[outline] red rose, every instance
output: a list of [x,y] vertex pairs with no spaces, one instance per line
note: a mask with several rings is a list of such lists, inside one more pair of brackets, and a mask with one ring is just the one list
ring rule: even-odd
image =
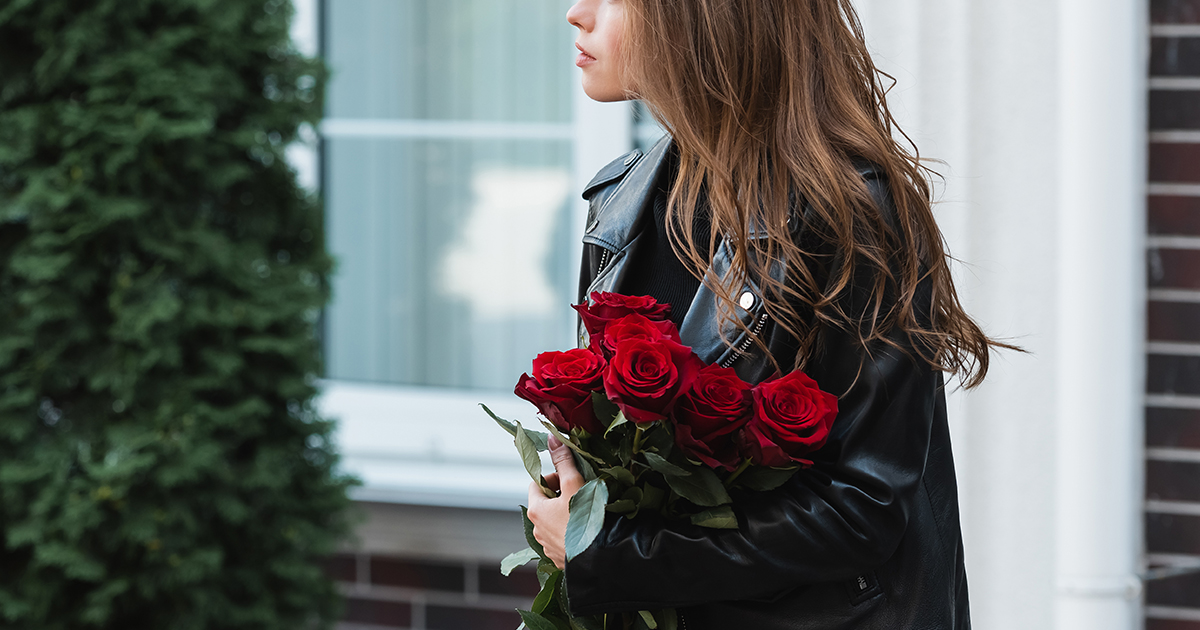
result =
[[628,296],[615,293],[593,292],[589,297],[588,303],[572,306],[579,314],[590,337],[597,339],[603,335],[605,328],[609,323],[635,313],[655,321],[667,320],[670,312],[670,304],[660,304],[651,296]]
[[516,395],[533,403],[542,414],[564,432],[580,427],[592,434],[598,434],[604,430],[593,410],[591,392],[601,390],[605,361],[600,355],[585,349],[574,349],[563,352],[547,352],[539,354],[533,361],[533,375],[523,374],[515,389]]
[[675,440],[677,445],[689,458],[700,461],[712,468],[722,468],[732,471],[740,464],[741,456],[733,439],[735,432],[747,423],[751,406],[751,386],[740,379],[733,369],[710,365],[702,369],[689,392],[678,401],[671,415],[675,428]]
[[600,336],[591,336],[591,350],[599,352],[607,358],[611,358],[615,352],[618,342],[629,339],[639,339],[651,342],[666,339],[681,343],[679,332],[672,322],[665,320],[655,321],[639,314],[634,313],[608,323]]
[[669,339],[661,339],[653,342],[640,339],[627,339],[618,343],[603,378],[606,395],[623,411],[628,420],[639,423],[653,422],[664,418],[670,411],[679,395],[689,390],[704,364],[688,347]]
[[774,467],[811,466],[812,461],[803,457],[824,445],[837,412],[837,397],[819,389],[815,381],[800,371],[794,371],[783,377],[762,383],[753,389],[753,415],[739,435],[739,444],[743,454],[755,464]]

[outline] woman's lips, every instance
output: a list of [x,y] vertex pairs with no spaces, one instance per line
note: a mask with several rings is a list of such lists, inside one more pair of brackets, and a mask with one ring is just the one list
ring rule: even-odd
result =
[[595,58],[589,54],[583,48],[576,44],[577,49],[581,52],[576,59],[575,65],[581,68],[596,62]]

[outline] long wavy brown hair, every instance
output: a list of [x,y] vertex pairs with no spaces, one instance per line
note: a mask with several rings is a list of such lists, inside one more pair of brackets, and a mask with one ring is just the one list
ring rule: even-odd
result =
[[[988,338],[965,312],[955,291],[942,236],[933,217],[930,174],[911,142],[905,143],[886,102],[886,89],[866,47],[861,25],[850,0],[626,0],[622,79],[675,139],[680,167],[669,195],[667,229],[676,254],[717,293],[722,313],[744,330],[747,325],[735,316],[735,297],[748,277],[761,289],[769,316],[800,342],[795,368],[813,356],[822,330],[831,325],[854,335],[865,347],[877,340],[919,355],[934,368],[957,375],[967,388],[980,384],[987,372],[991,347],[1016,347]],[[884,217],[857,166],[872,163],[882,173],[894,206],[894,218]],[[732,268],[722,279],[703,278],[711,253],[723,239],[732,250]],[[709,243],[698,243],[692,226],[698,218],[711,226]],[[794,238],[791,227],[802,205],[807,240]],[[931,313],[919,305],[918,288],[931,291]],[[789,262],[786,274],[770,273],[780,260]]]

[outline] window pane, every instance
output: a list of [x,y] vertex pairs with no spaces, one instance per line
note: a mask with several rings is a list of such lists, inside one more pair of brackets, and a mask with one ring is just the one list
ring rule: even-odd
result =
[[572,333],[571,293],[578,273],[577,261],[565,259],[571,237],[567,219],[570,143],[566,141],[460,141],[337,139],[326,142],[330,248],[338,258],[334,300],[327,317],[327,372],[330,378],[412,384],[510,389],[537,352],[569,345]]
[[334,71],[326,114],[333,118],[375,118],[549,122],[570,122],[574,30],[563,18],[571,2],[562,0],[337,0],[326,3],[326,53]]
[[579,265],[568,253],[574,235],[567,216],[572,139],[573,29],[563,19],[569,0],[339,0],[325,3],[324,49],[332,70],[324,135],[324,184],[330,249],[338,260],[333,300],[326,317],[326,373],[329,378],[415,385],[511,389],[537,352],[570,346],[573,336],[572,295]]

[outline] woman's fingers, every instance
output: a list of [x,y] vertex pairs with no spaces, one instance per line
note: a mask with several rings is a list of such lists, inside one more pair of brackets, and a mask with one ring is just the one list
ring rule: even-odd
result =
[[548,444],[552,460],[556,470],[561,496],[568,498],[577,492],[582,486],[584,482],[582,477],[575,465],[571,449],[561,442],[554,436],[550,436]]
[[542,490],[538,486],[536,482],[531,481],[528,490],[528,507],[530,511],[534,511],[540,504],[548,499]]
[[543,475],[548,488],[559,490],[560,496],[553,498],[546,497],[536,482],[530,482],[527,515],[534,526],[533,535],[543,547],[545,553],[561,570],[565,565],[565,532],[569,519],[569,498],[583,486],[583,480],[575,465],[571,450],[555,437],[551,436],[548,444],[556,472]]
[[565,567],[565,532],[569,517],[569,498],[560,497],[554,498],[547,498],[535,482],[531,482],[529,488],[529,502],[527,515],[533,525],[533,535],[543,548],[543,552],[561,569]]

